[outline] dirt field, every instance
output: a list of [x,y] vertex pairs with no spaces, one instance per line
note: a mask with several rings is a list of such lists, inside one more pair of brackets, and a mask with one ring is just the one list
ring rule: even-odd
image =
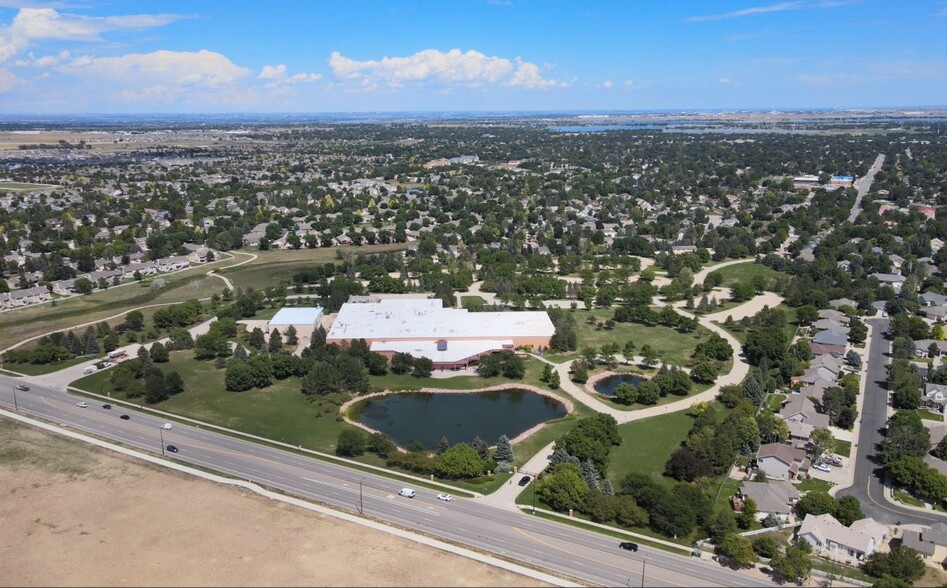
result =
[[0,586],[115,585],[195,586],[332,585],[357,586],[537,586],[537,581],[439,551],[377,531],[273,502],[250,493],[159,469],[0,419]]

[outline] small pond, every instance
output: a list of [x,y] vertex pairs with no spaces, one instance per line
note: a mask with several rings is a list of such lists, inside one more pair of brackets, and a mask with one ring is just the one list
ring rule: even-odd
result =
[[614,396],[616,388],[623,383],[628,383],[634,386],[637,386],[646,379],[638,375],[632,374],[617,374],[610,375],[597,381],[594,386],[595,391],[606,396]]
[[470,442],[478,436],[492,445],[504,434],[511,439],[540,423],[565,416],[568,412],[562,402],[521,388],[499,391],[472,393],[398,393],[369,399],[355,405],[350,413],[351,419],[386,434],[403,448],[416,441],[431,449],[436,448],[441,438],[446,437],[451,445],[461,442]]

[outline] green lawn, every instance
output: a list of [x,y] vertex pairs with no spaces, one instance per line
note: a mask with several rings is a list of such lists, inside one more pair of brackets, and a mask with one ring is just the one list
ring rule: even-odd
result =
[[835,439],[835,449],[834,453],[844,457],[850,457],[851,451],[851,442],[846,440],[841,440]]
[[798,484],[796,486],[797,491],[801,493],[813,491],[820,492],[827,492],[834,485],[830,482],[813,478],[809,478],[804,480]]
[[[478,376],[460,376],[443,379],[437,378],[417,378],[408,374],[398,375],[390,372],[383,376],[370,376],[371,391],[404,391],[417,390],[423,388],[441,388],[451,390],[457,390],[481,388],[502,384],[515,385],[517,382],[548,389],[546,385],[540,381],[544,363],[532,357],[525,357],[524,362],[526,372],[523,380],[511,380],[503,377],[485,378]],[[560,395],[564,394],[559,390]]]
[[764,265],[751,262],[744,263],[731,265],[713,271],[717,272],[723,276],[722,287],[730,287],[736,283],[749,280],[762,275],[768,283],[773,279],[783,274]]
[[895,499],[907,505],[924,508],[924,502],[916,498],[911,495],[906,491],[899,489],[894,489],[893,492]]
[[[6,363],[6,368],[22,374],[34,376],[46,374],[61,370],[84,362],[89,361],[84,355],[60,362],[45,364],[15,363]],[[100,355],[100,358],[105,357]]]
[[[797,329],[796,320],[796,309],[785,304],[781,304],[776,307],[785,313],[786,323],[784,330],[787,336],[787,340],[791,340]],[[747,335],[747,330],[740,327],[738,320],[732,329],[725,326],[724,322],[720,321],[713,322],[724,329],[737,339],[741,344],[745,343]]]
[[672,413],[619,425],[619,431],[623,441],[621,445],[612,449],[609,464],[609,477],[616,488],[623,477],[632,472],[641,472],[649,475],[657,481],[670,487],[676,482],[663,476],[665,464],[671,455],[686,438],[694,419],[684,411]]
[[474,295],[469,295],[467,296],[461,296],[460,300],[462,308],[467,309],[476,309],[482,307],[486,304],[486,300],[480,296]]
[[770,411],[774,413],[778,413],[782,408],[782,404],[786,399],[786,394],[781,394],[775,393],[767,396],[766,401],[766,408]]
[[693,333],[685,334],[664,326],[651,327],[635,323],[616,323],[613,329],[599,329],[586,321],[590,315],[600,322],[613,318],[614,309],[595,309],[591,311],[581,310],[575,312],[577,338],[579,350],[588,346],[599,347],[605,343],[616,342],[622,349],[629,340],[636,344],[636,354],[640,352],[641,345],[648,344],[657,351],[659,358],[675,365],[688,366],[693,364],[691,356],[696,345],[709,338],[710,331],[703,327],[698,327]]

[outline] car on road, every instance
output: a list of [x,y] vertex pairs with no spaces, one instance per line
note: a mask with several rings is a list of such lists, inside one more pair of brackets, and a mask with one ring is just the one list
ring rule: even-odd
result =
[[103,404],[102,407],[105,410],[111,410],[112,408],[113,407],[109,404]]
[[167,451],[171,453],[176,453],[180,450],[174,445],[168,445],[166,448]]
[[172,425],[169,423],[164,423],[163,425],[162,423],[161,429],[166,430],[170,430],[172,429]]
[[638,544],[631,542],[619,542],[619,548],[625,550],[636,552],[638,551]]
[[131,417],[127,414],[123,414],[119,417],[123,420],[129,420],[130,418]]
[[528,476],[524,476],[519,480],[518,485],[520,486],[524,486],[528,485],[531,479],[531,477],[527,475]]
[[820,463],[818,464],[814,464],[813,467],[818,470],[826,473],[830,473],[831,471],[831,467],[830,469],[827,465]]
[[442,493],[437,496],[438,501],[439,500],[449,502],[453,499],[452,495],[446,493]]
[[21,384],[15,385],[15,389],[19,391],[29,391],[31,387]]
[[414,498],[416,496],[416,492],[412,489],[408,488],[403,488],[397,493],[401,496],[410,498]]
[[85,408],[88,407],[88,403],[84,401],[81,401],[76,403],[76,407],[77,406],[81,408]]

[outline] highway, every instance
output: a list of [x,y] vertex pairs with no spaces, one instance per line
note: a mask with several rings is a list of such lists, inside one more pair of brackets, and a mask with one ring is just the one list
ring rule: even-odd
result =
[[[28,384],[31,390],[16,392],[16,402],[20,413],[156,454],[163,445],[173,444],[181,450],[172,457],[179,461],[243,479],[350,512],[356,512],[361,501],[364,514],[375,519],[590,584],[613,586],[756,586],[769,583],[764,578],[730,570],[717,564],[642,546],[636,554],[617,549],[619,540],[473,500],[456,498],[449,504],[436,499],[436,491],[415,487],[418,496],[412,500],[396,495],[404,483],[191,426],[175,424],[171,430],[160,431],[163,419],[118,407],[106,411],[99,402],[89,401],[86,409],[75,404],[82,399],[23,378],[0,377],[0,407],[13,410],[15,384]],[[130,414],[130,420],[119,419],[121,414]]]
[[856,200],[853,206],[848,219],[853,224],[862,210],[861,202],[870,189],[876,174],[881,168],[885,159],[885,154],[879,154],[866,175],[855,180],[853,184],[857,192]]
[[886,425],[889,396],[886,383],[889,360],[890,343],[886,337],[890,322],[888,319],[868,319],[872,329],[866,373],[865,396],[862,413],[859,418],[859,440],[857,454],[854,461],[854,485],[838,492],[838,496],[850,495],[860,499],[863,514],[885,524],[918,524],[929,525],[935,522],[947,521],[947,517],[940,516],[902,507],[885,499],[884,494],[884,471],[880,461],[880,447],[884,436],[882,432]]

